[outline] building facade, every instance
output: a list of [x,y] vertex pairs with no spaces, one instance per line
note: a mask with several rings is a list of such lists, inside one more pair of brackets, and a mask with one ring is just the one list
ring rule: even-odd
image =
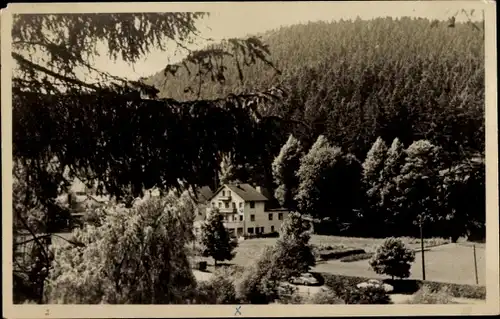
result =
[[279,231],[282,223],[287,216],[289,210],[283,209],[278,209],[266,210],[267,197],[263,195],[260,187],[255,188],[248,184],[226,184],[217,189],[208,201],[204,218],[198,218],[198,222],[195,224],[196,232],[200,230],[201,224],[208,214],[210,214],[214,209],[218,209],[224,219],[224,225],[232,235],[239,237],[241,236],[270,233]]

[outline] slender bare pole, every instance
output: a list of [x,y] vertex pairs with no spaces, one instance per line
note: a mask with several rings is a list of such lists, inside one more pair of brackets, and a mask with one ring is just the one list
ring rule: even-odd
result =
[[422,264],[422,276],[424,282],[426,280],[425,267],[424,247],[424,243],[423,230],[422,216],[421,215],[419,219],[420,229],[421,248]]

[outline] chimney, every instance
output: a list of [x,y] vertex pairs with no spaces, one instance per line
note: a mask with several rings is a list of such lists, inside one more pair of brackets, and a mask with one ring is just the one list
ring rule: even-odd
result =
[[261,193],[262,195],[262,191],[261,186],[256,186],[255,188],[257,192]]

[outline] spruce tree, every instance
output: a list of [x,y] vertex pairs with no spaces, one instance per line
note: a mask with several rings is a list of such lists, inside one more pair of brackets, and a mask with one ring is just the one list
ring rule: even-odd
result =
[[218,209],[214,209],[208,216],[207,220],[202,226],[202,235],[201,239],[202,249],[202,255],[205,257],[213,257],[215,266],[217,266],[217,262],[228,260],[228,261],[233,259],[235,255],[234,249],[237,247],[237,242],[231,238],[223,223],[223,216],[219,213]]

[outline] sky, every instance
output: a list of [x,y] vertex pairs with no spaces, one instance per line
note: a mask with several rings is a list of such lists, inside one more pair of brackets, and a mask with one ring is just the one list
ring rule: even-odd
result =
[[[445,20],[462,9],[469,11],[478,2],[474,1],[460,2],[456,1],[438,2],[434,1],[416,2],[396,1],[387,3],[375,2],[351,3],[335,2],[242,3],[218,6],[216,10],[210,10],[210,16],[200,23],[200,33],[205,38],[212,38],[216,41],[226,38],[237,37],[242,37],[278,28],[282,26],[304,23],[310,21],[329,21],[354,19],[358,16],[362,19],[370,19],[387,16],[398,17],[406,16]],[[175,63],[182,59],[182,54],[175,55],[170,52],[162,52],[157,49],[133,66],[119,60],[114,63],[105,57],[95,60],[96,67],[116,75],[133,79],[151,75],[159,71],[169,63]],[[482,13],[476,9],[471,20],[482,20]],[[468,19],[462,12],[457,17],[457,21]],[[200,48],[208,43],[201,40],[198,45],[191,48]]]

